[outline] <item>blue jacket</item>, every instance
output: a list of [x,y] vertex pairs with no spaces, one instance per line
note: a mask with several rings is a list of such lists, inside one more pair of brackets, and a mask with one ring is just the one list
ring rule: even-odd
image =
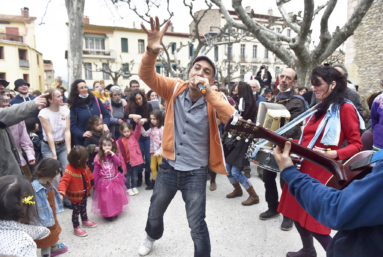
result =
[[256,106],[258,107],[260,102],[267,102],[265,98],[262,96],[258,94],[257,95]]
[[383,94],[378,95],[373,102],[371,109],[371,116],[370,114],[371,120],[371,125],[373,133],[373,142],[374,146],[378,148],[383,149]]
[[88,105],[84,104],[79,104],[70,108],[70,120],[71,126],[70,128],[72,135],[74,138],[75,145],[84,145],[84,139],[83,135],[87,130],[88,121],[91,116],[95,115],[100,116],[100,112],[97,104],[95,99],[98,100],[101,111],[103,118],[104,124],[109,126],[110,122],[110,116],[108,110],[104,106],[102,102],[98,98],[94,98]]
[[343,256],[346,257],[361,256],[366,257],[379,256],[383,256],[383,192],[382,188],[383,182],[383,159],[376,164],[371,173],[362,179],[353,181],[350,185],[343,190],[337,190],[326,186],[306,174],[303,174],[296,170],[295,166],[290,166],[282,171],[281,176],[288,184],[290,193],[296,198],[298,202],[308,213],[322,224],[334,230],[339,230],[327,248],[327,257]]
[[[36,221],[37,225],[48,227],[53,226],[55,223],[53,212],[49,204],[47,197],[47,189],[40,184],[38,180],[33,180],[32,185],[35,191],[36,196],[36,200],[38,208],[38,213],[40,218],[42,222],[42,224],[38,221]],[[55,187],[52,184],[52,187],[55,192],[55,202],[56,214],[62,213],[63,211],[63,207],[61,199],[60,200],[60,195]]]

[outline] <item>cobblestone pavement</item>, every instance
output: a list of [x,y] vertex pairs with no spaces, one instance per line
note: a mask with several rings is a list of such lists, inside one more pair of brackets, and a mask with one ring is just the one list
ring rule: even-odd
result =
[[[207,186],[207,207],[206,220],[209,229],[212,249],[211,256],[237,257],[241,256],[248,257],[281,257],[286,256],[287,251],[297,251],[302,248],[299,235],[295,228],[287,232],[280,229],[282,219],[281,215],[270,220],[264,221],[258,218],[259,214],[268,209],[264,196],[264,186],[256,171],[256,166],[252,164],[252,171],[250,180],[260,198],[260,203],[246,208],[240,204],[249,196],[244,191],[244,196],[233,199],[228,199],[224,196],[234,190],[225,176],[217,175],[217,190],[212,192],[208,189],[209,180]],[[74,235],[71,220],[71,210],[65,208],[64,213],[58,215],[58,219],[62,228],[62,232],[60,236],[60,241],[70,248],[68,252],[62,255],[66,257],[77,257],[137,256],[138,247],[146,234],[144,230],[152,191],[146,191],[142,185],[139,189],[140,194],[130,198],[129,210],[123,213],[113,222],[106,221],[101,216],[97,216],[90,212],[91,206],[91,197],[87,207],[90,220],[98,223],[98,228],[85,228],[88,233],[87,237],[81,238]],[[148,256],[167,257],[194,257],[194,247],[187,221],[183,201],[179,191],[169,206],[164,218],[165,231],[163,237],[155,242],[153,250]],[[319,257],[325,257],[325,252],[319,243],[314,240],[317,251]]]

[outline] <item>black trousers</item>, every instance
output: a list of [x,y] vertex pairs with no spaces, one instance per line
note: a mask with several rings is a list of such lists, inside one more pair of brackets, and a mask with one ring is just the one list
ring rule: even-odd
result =
[[[277,186],[276,181],[277,173],[264,169],[263,170],[263,178],[265,189],[265,194],[266,202],[268,203],[268,207],[270,210],[277,211],[277,210],[279,203],[279,198]],[[282,189],[283,187],[285,182],[281,177],[280,179],[280,185]]]

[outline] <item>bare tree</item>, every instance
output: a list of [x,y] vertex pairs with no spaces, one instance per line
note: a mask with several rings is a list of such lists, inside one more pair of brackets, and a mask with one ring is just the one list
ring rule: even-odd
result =
[[84,22],[83,18],[84,16],[84,12],[85,0],[65,0],[65,3],[67,11],[69,24],[69,53],[68,57],[69,65],[69,84],[73,81],[82,77],[82,72],[83,48],[83,32]]
[[[171,61],[172,54],[168,52],[172,46],[171,44],[166,45],[162,44],[163,49],[159,54],[159,58],[162,64],[165,68],[172,76],[187,80],[189,72],[196,57],[202,53],[206,55],[210,51],[212,47],[209,47],[205,38],[200,34],[198,26],[208,10],[212,9],[212,4],[207,0],[204,1],[208,9],[198,12],[193,12],[193,2],[187,3],[186,0],[183,0],[183,4],[189,9],[189,14],[192,18],[194,22],[194,33],[190,36],[187,44],[181,44],[173,53],[174,61]],[[137,8],[133,3],[133,0],[112,0],[113,3],[122,2],[126,2],[131,10],[135,12],[137,16],[141,18],[144,22],[150,23],[150,9],[155,7],[158,8],[158,3],[153,0],[146,0],[146,12],[141,15]],[[188,46],[197,44],[193,52],[193,56],[191,57],[186,65],[179,62],[177,55],[184,48]],[[231,43],[237,43],[244,39],[250,40],[254,37],[240,33],[234,29],[231,35]],[[216,45],[224,45],[228,44],[227,37],[219,33],[217,37],[218,39]],[[167,9],[169,17],[164,19],[164,20],[160,25],[165,24],[170,18],[174,16],[174,13],[169,10],[170,0],[167,0]],[[172,64],[176,64],[176,69],[172,69]],[[228,26],[226,25],[221,29],[225,31]]]
[[343,50],[342,49],[338,49],[332,54],[328,57],[327,58],[323,63],[324,64],[329,64],[331,66],[335,64],[342,64],[343,66],[345,59],[345,54]]
[[[240,71],[239,75],[237,76],[231,76],[231,81],[240,78],[253,69],[253,65],[242,65],[238,62],[234,62],[234,63],[230,65],[230,72],[231,74],[235,74],[236,72]],[[218,81],[220,81],[221,85],[226,85],[228,78],[228,66],[226,61],[222,61],[221,63],[216,63],[217,70],[218,74]],[[242,69],[242,70],[239,69],[243,68]]]
[[[122,58],[120,55],[121,61],[121,66],[118,70],[113,70],[113,64],[115,64],[116,63],[109,60],[107,60],[106,66],[102,65],[103,66],[99,68],[97,64],[93,63],[96,68],[94,70],[87,67],[85,63],[83,63],[84,69],[88,71],[95,72],[102,72],[108,75],[113,81],[113,85],[118,85],[118,80],[121,76],[125,79],[127,79],[134,75],[138,75],[135,73],[130,72],[133,70],[134,64],[134,59],[129,62],[125,62],[125,64],[122,60]],[[103,60],[100,59],[100,62],[103,63]]]
[[[250,32],[267,49],[272,52],[287,65],[295,69],[298,75],[298,87],[308,86],[308,77],[313,68],[319,65],[323,62],[344,42],[351,36],[360,23],[370,7],[374,0],[361,0],[352,15],[342,28],[337,27],[334,33],[331,35],[328,29],[328,21],[337,3],[337,0],[329,0],[326,4],[319,6],[315,9],[315,5],[314,0],[304,0],[303,18],[301,12],[295,15],[287,15],[284,5],[292,0],[276,0],[278,8],[286,27],[291,28],[297,35],[291,38],[274,31],[269,27],[262,25],[253,18],[254,10],[248,13],[242,5],[242,0],[231,0],[232,6],[241,22],[235,21],[228,11],[222,0],[211,0],[214,4],[218,6],[228,23],[234,27],[240,29]],[[311,24],[315,17],[323,8],[324,10],[320,24],[320,39],[319,43],[314,49],[310,49],[312,31]],[[288,47],[283,46],[281,42],[288,42]]]

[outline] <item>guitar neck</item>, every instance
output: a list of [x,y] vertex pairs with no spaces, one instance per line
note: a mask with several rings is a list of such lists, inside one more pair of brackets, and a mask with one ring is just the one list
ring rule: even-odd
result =
[[287,140],[291,142],[291,152],[315,164],[324,168],[333,174],[337,179],[339,184],[345,183],[346,178],[342,164],[326,157],[324,155],[317,153],[310,149],[292,141],[285,138],[269,130],[257,125],[253,123],[250,123],[244,120],[239,120],[235,126],[231,124],[232,119],[225,125],[225,131],[231,132],[242,136],[246,136],[249,138],[263,138],[282,148],[283,148]]

